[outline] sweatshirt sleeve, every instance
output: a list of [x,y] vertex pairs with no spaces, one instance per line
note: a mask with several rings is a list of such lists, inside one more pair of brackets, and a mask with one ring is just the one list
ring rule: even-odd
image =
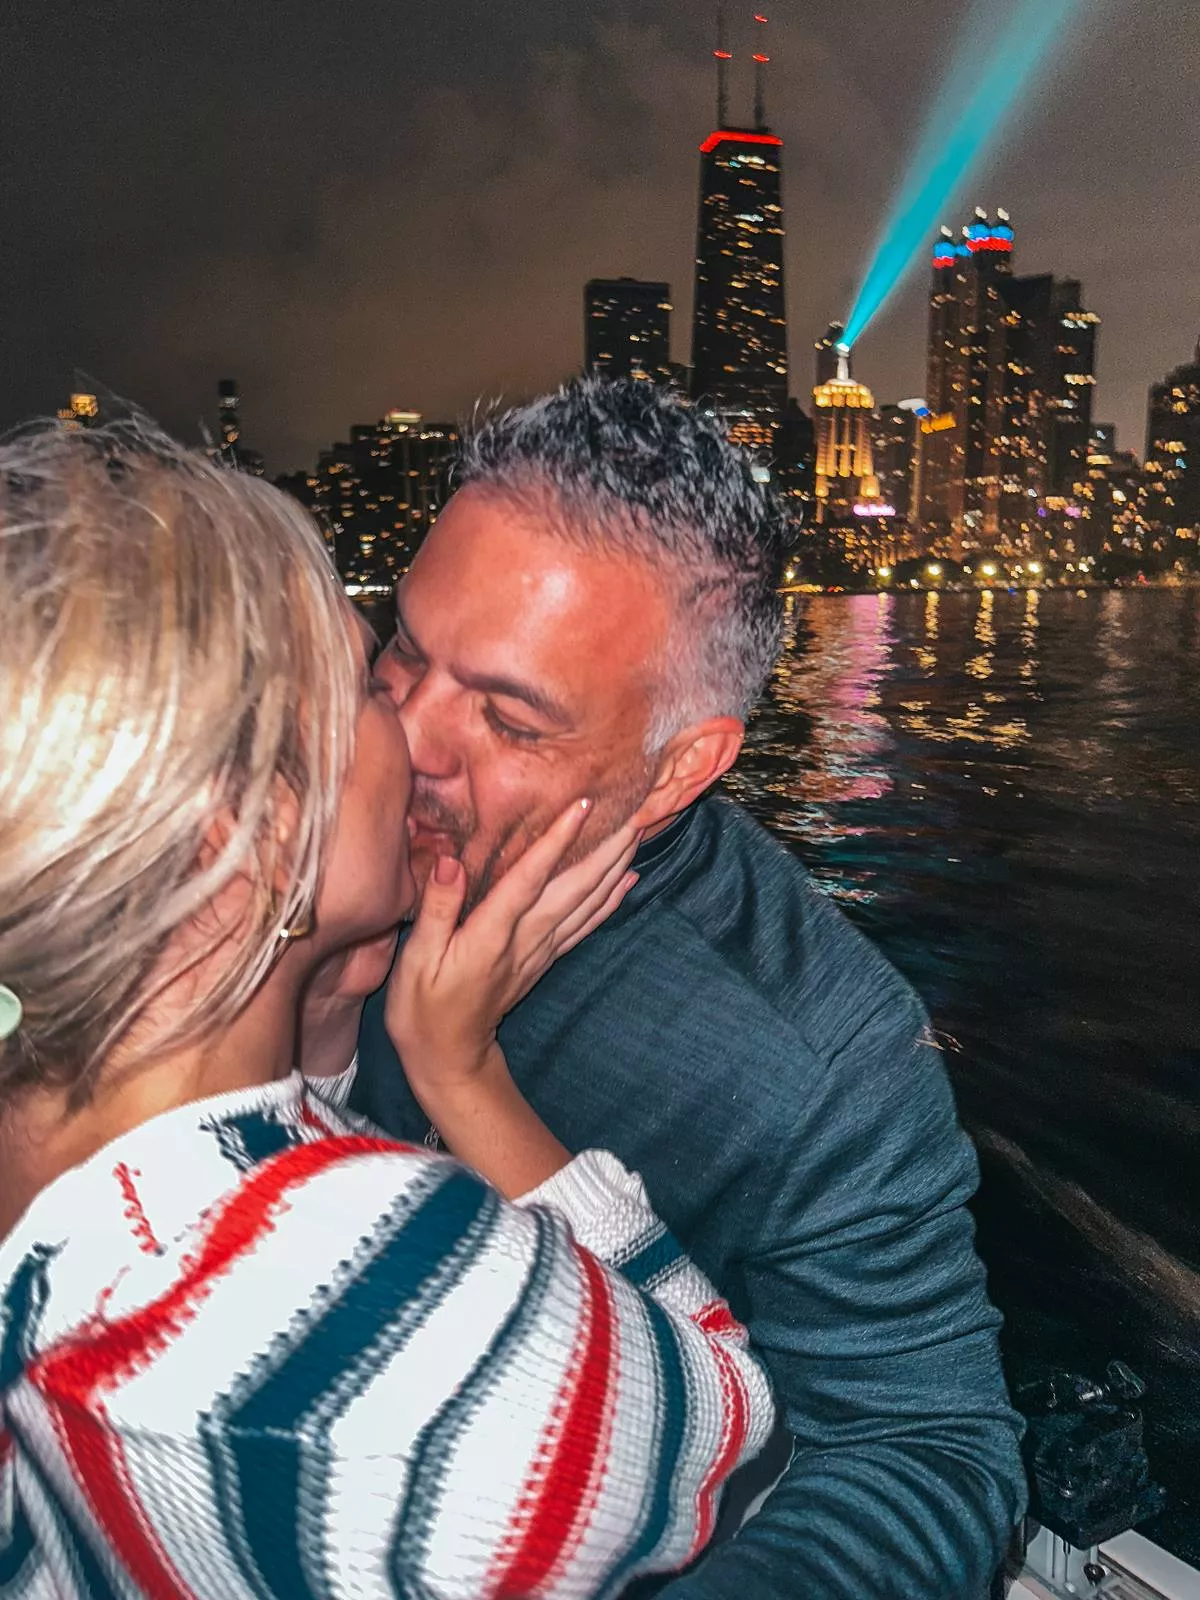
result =
[[[688,1259],[652,1209],[643,1182],[608,1152],[593,1150],[577,1155],[565,1168],[515,1203],[567,1250],[573,1276],[590,1305],[589,1320],[596,1353],[605,1350],[610,1400],[617,1400],[603,1476],[634,1515],[616,1541],[617,1526],[610,1522],[602,1539],[610,1544],[607,1576],[589,1573],[579,1590],[554,1588],[551,1593],[618,1594],[638,1575],[675,1570],[692,1560],[711,1537],[721,1487],[733,1469],[763,1448],[774,1422],[774,1405],[763,1369],[747,1349],[747,1334],[702,1272]],[[578,1416],[579,1442],[588,1447],[589,1424],[584,1411]]]
[[[340,1592],[463,1600],[481,1595],[574,1600],[614,1597],[639,1576],[678,1570],[696,1555],[711,1533],[719,1494],[726,1477],[767,1439],[775,1413],[768,1383],[729,1310],[677,1250],[647,1204],[640,1182],[609,1157],[591,1154],[522,1204],[507,1203],[475,1174],[452,1160],[372,1137],[346,1133],[267,1161],[247,1182],[270,1198],[263,1246],[226,1283],[206,1325],[189,1324],[182,1339],[195,1356],[199,1454],[227,1535],[230,1563],[253,1566],[257,1593]],[[233,1386],[204,1399],[207,1377],[234,1360]]]

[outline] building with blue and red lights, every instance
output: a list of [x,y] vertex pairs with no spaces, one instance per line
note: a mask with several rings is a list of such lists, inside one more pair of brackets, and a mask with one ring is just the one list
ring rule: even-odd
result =
[[957,558],[980,543],[986,495],[987,443],[986,416],[992,334],[1002,313],[1001,283],[1010,276],[1014,234],[1007,212],[998,211],[994,220],[980,208],[957,237],[944,227],[933,247],[926,385],[926,399],[932,415],[922,422],[919,518],[929,550]]

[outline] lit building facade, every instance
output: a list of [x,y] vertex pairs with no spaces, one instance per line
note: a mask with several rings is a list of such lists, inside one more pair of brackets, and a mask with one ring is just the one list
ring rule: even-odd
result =
[[1083,485],[1087,481],[1098,317],[1083,306],[1079,281],[1040,276],[1011,278],[1002,286],[1003,313],[993,330],[986,412],[987,460],[983,545],[1006,554],[1075,554],[1091,540],[1079,525],[1087,510]]
[[240,442],[240,402],[239,385],[235,379],[226,378],[218,381],[218,413],[220,444],[221,451],[232,456]]
[[813,388],[816,457],[815,466],[816,520],[821,524],[852,524],[856,508],[880,503],[879,488],[873,465],[872,434],[874,398],[869,388],[851,377],[849,352],[840,352],[836,377]]
[[718,6],[717,79],[717,125],[700,146],[701,157],[692,338],[691,395],[726,417],[732,439],[768,457],[788,398],[787,332],[784,283],[784,226],[782,196],[782,141],[767,125],[765,106],[766,71],[770,59],[763,46],[767,17],[756,12],[754,121],[751,127],[732,126],[728,116],[728,70],[731,54],[726,45],[723,8]]
[[218,381],[218,417],[219,443],[210,453],[225,464],[259,477],[264,476],[265,466],[261,453],[245,448],[242,442],[240,411],[241,398],[237,379],[225,378]]
[[1194,552],[1200,533],[1200,345],[1198,341],[1193,362],[1178,367],[1150,389],[1145,464],[1145,515],[1158,534],[1190,541]]
[[588,282],[584,292],[584,370],[612,378],[633,378],[665,383],[671,380],[670,345],[670,284],[623,277],[616,279],[595,279]]
[[811,524],[815,510],[815,433],[813,420],[793,397],[788,400],[781,418],[775,430],[770,468],[775,487],[797,524]]
[[898,521],[908,525],[913,514],[918,445],[922,416],[929,414],[924,400],[912,399],[878,408],[871,421],[871,438],[874,468],[881,500],[893,507]]
[[1089,447],[1085,478],[1078,488],[1083,513],[1079,526],[1080,553],[1098,562],[1113,554],[1140,557],[1148,551],[1147,527],[1142,512],[1144,478],[1140,464],[1132,452],[1118,450],[1114,425],[1093,423],[1089,432]]
[[451,491],[451,472],[458,445],[458,431],[452,424],[427,422],[417,411],[390,410],[378,423],[351,427],[350,438],[321,453],[314,473],[283,476],[276,482],[312,508],[326,529],[338,570],[348,586],[390,588],[408,566]]
[[767,449],[788,397],[787,334],[784,291],[784,232],[781,187],[781,139],[767,131],[721,128],[702,143],[692,351],[692,395],[727,416],[733,438],[754,448]]
[[74,392],[69,397],[68,404],[57,412],[57,419],[62,426],[71,430],[89,429],[99,425],[99,402],[96,395],[84,392]]
[[701,158],[692,349],[692,396],[725,414],[735,440],[766,452],[787,400],[788,384],[781,159],[783,141],[763,124],[752,128],[728,127],[723,122],[700,145]]
[[919,519],[927,549],[956,558],[979,545],[986,491],[987,452],[986,411],[992,332],[1002,312],[1001,285],[1011,275],[1014,234],[1007,212],[998,211],[994,220],[980,208],[958,237],[943,227],[933,248],[925,395],[931,415],[922,422]]

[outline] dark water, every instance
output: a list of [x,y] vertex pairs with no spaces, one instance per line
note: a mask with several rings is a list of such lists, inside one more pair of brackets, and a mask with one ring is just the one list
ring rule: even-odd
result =
[[1006,1315],[1005,1358],[1016,1381],[1041,1362],[1098,1368],[1119,1355],[1152,1383],[1146,1409],[1152,1467],[1172,1495],[1167,1513],[1141,1529],[1192,1562],[1200,1562],[1200,1036],[1195,994],[1200,956],[1200,590],[812,597],[793,603],[788,647],[729,788],[804,859],[820,883],[882,947],[923,993],[943,1037],[962,1112],[979,1144],[984,1177],[976,1214],[994,1296]]

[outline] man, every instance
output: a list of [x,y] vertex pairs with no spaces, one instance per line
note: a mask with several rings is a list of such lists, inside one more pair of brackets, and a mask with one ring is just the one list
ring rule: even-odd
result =
[[[796,860],[733,804],[702,796],[738,757],[744,726],[778,651],[783,527],[777,505],[711,419],[646,384],[582,381],[486,424],[466,446],[458,488],[397,591],[397,633],[375,670],[389,682],[411,747],[415,783],[410,832],[419,881],[440,853],[461,857],[476,900],[574,796],[591,795],[594,815],[580,849],[632,812],[644,831],[636,886],[611,920],[556,965],[504,1023],[500,1037],[517,1083],[568,1148],[607,1147],[643,1175],[657,1210],[745,1322],[770,1369],[794,1448],[784,1476],[742,1531],[665,1587],[674,1599],[971,1600],[984,1593],[1024,1499],[1016,1417],[1008,1408],[966,1202],[978,1177],[921,1004],[906,983],[811,884]],[[434,1138],[384,1032],[381,994],[364,1011],[352,1105],[400,1138]]]

